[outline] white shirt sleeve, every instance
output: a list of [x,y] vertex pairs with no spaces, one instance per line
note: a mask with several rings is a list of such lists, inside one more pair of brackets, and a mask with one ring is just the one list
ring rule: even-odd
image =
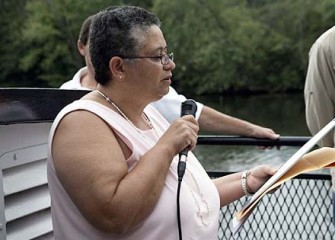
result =
[[[168,94],[167,94],[159,100],[155,102],[152,103],[153,108],[154,107],[171,123],[175,120],[179,118],[180,118],[181,107],[182,101],[183,103],[186,99],[187,100],[185,96],[177,93],[175,89],[170,86]],[[198,120],[200,115],[203,108],[203,104],[198,102],[196,102],[197,106],[196,119]]]
[[60,89],[85,90],[92,90],[86,87],[83,87],[81,84],[81,77],[87,74],[88,74],[88,72],[87,67],[82,67],[84,68],[79,69],[72,79],[64,83],[60,86]]

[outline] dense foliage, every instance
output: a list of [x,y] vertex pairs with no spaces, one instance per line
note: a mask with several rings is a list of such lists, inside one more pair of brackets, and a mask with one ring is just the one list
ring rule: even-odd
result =
[[131,4],[142,6],[156,13],[162,21],[162,26],[170,51],[174,51],[177,68],[174,72],[174,83],[179,90],[187,91],[191,89],[194,94],[217,93],[225,91],[264,91],[268,92],[279,91],[302,90],[308,59],[308,50],[319,35],[335,23],[335,2],[331,0],[206,0],[148,0],[144,1],[100,0],[19,0],[13,1],[5,0],[0,3],[1,14],[0,81],[0,86],[45,87],[57,87],[63,82],[71,78],[84,63],[76,48],[76,42],[82,21],[88,16],[110,5]]

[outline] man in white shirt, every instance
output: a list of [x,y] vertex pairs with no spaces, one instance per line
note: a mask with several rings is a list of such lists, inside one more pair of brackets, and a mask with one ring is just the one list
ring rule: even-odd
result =
[[[197,102],[197,109],[196,118],[199,123],[200,129],[221,134],[230,134],[260,138],[268,138],[274,140],[278,138],[280,134],[276,134],[272,129],[259,126],[246,121],[229,116],[214,109]],[[80,31],[79,38],[77,42],[77,46],[80,53],[85,59],[86,67],[81,68],[74,76],[72,80],[66,82],[61,85],[60,89],[72,89],[91,90],[96,88],[97,83],[94,78],[94,70],[92,66],[89,51],[89,31],[94,15],[91,15],[84,21]],[[180,117],[180,107],[182,102],[186,100],[185,96],[178,94],[174,88],[170,86],[169,93],[158,101],[151,104],[171,123],[173,121]]]

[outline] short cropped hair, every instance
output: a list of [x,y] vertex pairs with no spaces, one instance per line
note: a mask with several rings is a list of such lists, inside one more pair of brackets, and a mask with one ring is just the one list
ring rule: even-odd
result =
[[87,45],[89,37],[90,28],[92,21],[94,17],[94,15],[90,15],[92,16],[87,17],[84,21],[81,27],[78,40],[85,46]]
[[133,6],[124,6],[111,9],[106,9],[96,14],[91,25],[90,38],[89,37],[90,45],[90,52],[92,64],[94,68],[96,81],[101,85],[105,85],[111,78],[109,67],[109,62],[112,57],[117,56],[132,56],[137,55],[143,43],[143,37],[151,26],[155,25],[160,27],[160,21],[156,15],[142,8]]

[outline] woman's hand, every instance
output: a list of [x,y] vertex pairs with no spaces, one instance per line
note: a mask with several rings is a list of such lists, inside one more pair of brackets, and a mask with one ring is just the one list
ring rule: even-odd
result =
[[277,169],[267,165],[261,165],[256,167],[255,167],[250,170],[249,169],[250,174],[247,178],[247,191],[250,193],[255,193],[269,178],[277,172]]
[[198,136],[199,126],[197,120],[191,115],[186,115],[173,122],[167,130],[162,136],[156,144],[168,144],[171,149],[173,156],[177,155],[180,152],[187,147],[189,147],[189,150],[193,150],[196,145]]

